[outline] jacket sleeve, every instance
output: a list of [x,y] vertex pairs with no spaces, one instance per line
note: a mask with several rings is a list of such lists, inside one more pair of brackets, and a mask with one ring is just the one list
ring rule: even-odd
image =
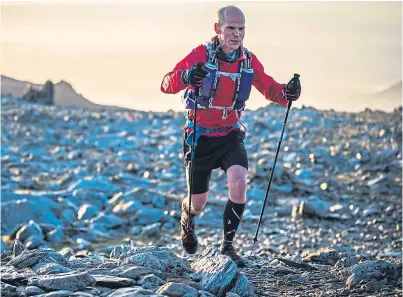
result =
[[283,106],[288,104],[288,100],[282,98],[282,89],[286,84],[281,84],[275,81],[271,76],[267,75],[264,71],[264,67],[255,55],[251,52],[251,67],[254,71],[254,75],[253,86],[263,95],[264,95],[267,100],[279,103],[279,104]]
[[170,94],[175,94],[182,90],[184,90],[187,86],[183,81],[181,76],[182,72],[188,69],[198,62],[201,61],[206,62],[206,51],[204,45],[200,45],[195,48],[184,58],[180,62],[176,64],[175,68],[164,76],[160,88],[163,93]]

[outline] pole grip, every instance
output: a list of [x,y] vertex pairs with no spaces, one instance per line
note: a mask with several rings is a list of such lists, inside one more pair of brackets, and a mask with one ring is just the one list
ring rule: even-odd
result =
[[[198,96],[199,98],[200,92],[200,87],[196,87],[195,90],[195,104],[197,101]],[[201,67],[205,64],[202,62],[197,62],[196,65],[196,69],[200,70],[200,72],[204,69]]]

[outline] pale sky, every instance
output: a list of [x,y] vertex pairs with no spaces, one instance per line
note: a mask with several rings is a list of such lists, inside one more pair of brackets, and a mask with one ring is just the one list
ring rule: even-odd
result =
[[[169,109],[182,110],[181,93],[174,95],[165,95],[160,92],[160,84],[164,75],[195,47],[211,38],[214,34],[213,26],[217,9],[233,3],[244,11],[246,18],[246,29],[245,46],[257,55],[265,67],[266,72],[280,82],[288,82],[295,72],[300,74],[303,88],[302,96],[295,106],[307,105],[322,109],[350,110],[361,109],[364,95],[375,92],[402,80],[402,2],[394,2],[194,2],[185,1],[181,2],[56,2],[29,2],[1,4],[1,73],[14,78],[43,84],[48,78],[55,83],[61,80],[69,81],[78,93],[95,103],[117,105],[144,110],[164,111]],[[263,96],[254,89],[246,107],[253,109],[268,104]],[[360,105],[355,104],[355,98],[361,98]]]

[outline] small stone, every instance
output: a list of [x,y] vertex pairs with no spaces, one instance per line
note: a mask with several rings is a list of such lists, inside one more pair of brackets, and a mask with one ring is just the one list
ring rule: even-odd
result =
[[368,292],[375,293],[380,291],[382,287],[381,283],[378,281],[373,279],[369,282],[363,285],[364,290]]
[[144,207],[139,210],[134,217],[135,220],[137,224],[143,225],[147,225],[155,223],[160,221],[164,216],[164,211],[160,209],[158,209],[151,207]]
[[13,248],[13,256],[15,257],[19,255],[25,250],[26,250],[26,248],[22,242],[17,239],[14,241]]
[[77,215],[77,219],[79,220],[83,220],[90,219],[94,217],[99,213],[99,209],[89,204],[83,204],[78,211]]
[[77,238],[76,240],[77,244],[77,249],[83,250],[90,249],[92,245],[92,243],[86,240],[81,238]]
[[171,297],[198,297],[198,292],[195,288],[191,287],[188,285],[179,283],[169,282],[168,282],[157,290],[156,293],[165,295]]
[[26,287],[25,288],[25,294],[28,296],[44,294],[45,292],[44,290],[38,287],[34,286],[28,286]]
[[161,226],[161,224],[159,223],[155,223],[148,226],[143,227],[142,232],[141,230],[141,235],[143,236],[147,236],[149,237],[157,235],[159,233]]
[[69,260],[71,256],[74,256],[74,250],[70,247],[64,247],[59,253],[63,256],[68,260]]
[[162,284],[165,282],[160,278],[153,274],[149,274],[142,277],[140,279],[138,283],[139,284],[144,288],[146,289],[150,289],[152,290],[157,288]]
[[119,259],[120,255],[124,252],[122,247],[120,246],[115,246],[110,254],[110,258],[113,259]]
[[16,237],[19,241],[24,242],[26,241],[28,237],[32,236],[36,236],[42,238],[43,238],[42,228],[34,221],[30,219],[29,224],[25,225],[17,232]]
[[145,275],[152,274],[154,270],[150,268],[147,267],[133,266],[126,269],[118,275],[121,277],[128,278],[130,278],[136,280]]
[[43,238],[42,233],[41,236],[34,235],[30,236],[26,239],[25,244],[26,248],[31,250],[34,249],[35,249],[46,243]]
[[130,233],[132,235],[139,235],[142,231],[142,227],[138,226],[133,226],[135,227],[131,228]]
[[344,288],[341,292],[342,295],[349,295],[351,293],[350,289],[346,288]]
[[[214,297],[216,296],[212,294],[207,291],[198,291],[199,297]],[[230,293],[233,294],[235,293]]]
[[136,282],[132,280],[133,279],[119,277],[106,275],[92,275],[93,279],[94,277],[96,281],[96,286],[105,287],[113,289],[124,287],[130,287],[136,285]]
[[46,237],[49,242],[53,244],[59,244],[63,240],[64,234],[62,227],[57,227],[57,228],[47,233]]

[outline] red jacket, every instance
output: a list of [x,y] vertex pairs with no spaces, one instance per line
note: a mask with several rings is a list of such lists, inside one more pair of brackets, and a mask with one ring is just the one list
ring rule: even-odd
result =
[[[177,64],[173,70],[165,75],[161,84],[161,91],[168,94],[175,94],[183,90],[187,87],[184,83],[181,77],[181,73],[191,67],[196,63],[200,61],[206,62],[206,50],[204,45],[200,45],[195,48],[183,59]],[[288,100],[281,98],[281,92],[284,85],[277,82],[270,76],[264,72],[264,67],[254,54],[251,51],[251,67],[254,72],[253,86],[269,100],[287,106]],[[197,125],[211,129],[230,126],[238,122],[242,112],[237,112],[235,109],[229,112],[225,119],[222,118],[222,111],[214,108],[208,108],[204,110],[200,109],[197,110]],[[221,77],[212,103],[217,106],[231,106],[235,90],[235,83],[230,77]],[[236,62],[230,63],[220,60],[220,71],[227,72],[232,72],[236,73],[238,70],[238,62],[246,59],[245,55],[240,56]],[[188,119],[193,120],[193,110],[190,110]]]

